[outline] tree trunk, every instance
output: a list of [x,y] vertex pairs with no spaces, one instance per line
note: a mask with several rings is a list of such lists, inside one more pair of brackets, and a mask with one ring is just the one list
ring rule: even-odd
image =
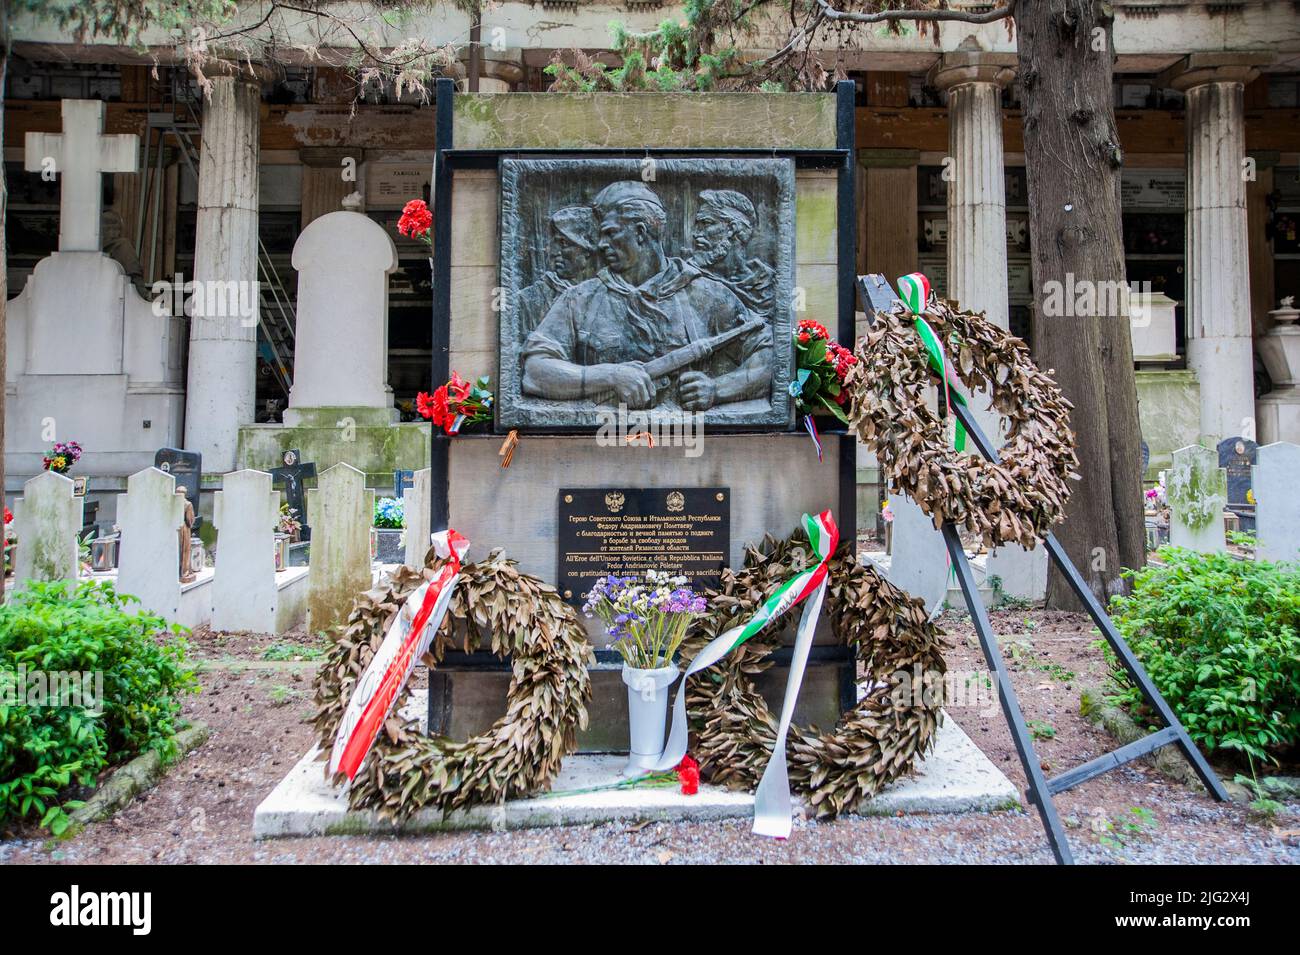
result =
[[[3,516],[2,511],[5,499],[5,424],[7,385],[6,351],[7,347],[6,327],[7,281],[7,180],[2,162],[0,162],[0,555],[4,548]],[[0,156],[3,156],[4,138],[4,111],[7,68],[11,43],[9,34],[8,13],[8,4],[3,4],[0,10]],[[3,560],[0,556],[0,604],[4,602],[5,597]]]
[[[1036,361],[1053,375],[1074,407],[1071,420],[1076,435],[1082,480],[1077,482],[1058,537],[1095,594],[1104,601],[1124,588],[1121,567],[1138,568],[1145,562],[1138,408],[1126,296],[1117,293],[1125,279],[1120,204],[1120,169],[1122,161],[1113,108],[1112,75],[1114,55],[1111,8],[1099,0],[1034,0],[1018,7],[1017,23],[1035,299],[1034,342]],[[1069,609],[1079,606],[1062,575],[1051,569],[1047,606]]]

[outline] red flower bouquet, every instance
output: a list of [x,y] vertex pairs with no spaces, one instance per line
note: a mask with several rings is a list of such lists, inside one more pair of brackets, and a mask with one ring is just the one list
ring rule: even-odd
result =
[[432,241],[430,234],[433,220],[432,214],[424,200],[416,199],[407,203],[404,207],[397,226],[398,232],[402,236],[419,240],[430,246]]
[[421,391],[417,396],[416,403],[417,412],[450,435],[457,435],[464,426],[492,421],[493,394],[489,389],[489,376],[482,376],[472,385],[454,371],[450,380],[430,394]]
[[849,369],[858,362],[851,351],[832,339],[826,327],[814,320],[800,320],[793,333],[796,352],[797,377],[790,385],[790,392],[801,415],[829,413],[847,425],[847,417],[843,409],[849,398],[849,393],[843,384]]

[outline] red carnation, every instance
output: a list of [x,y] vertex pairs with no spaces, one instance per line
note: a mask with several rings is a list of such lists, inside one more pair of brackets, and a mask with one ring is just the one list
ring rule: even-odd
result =
[[435,391],[432,396],[421,391],[417,396],[416,405],[418,413],[425,418],[432,420],[433,424],[441,426],[448,416],[447,393],[447,386],[442,386]]
[[13,522],[14,518],[12,511],[8,507],[4,507],[4,523],[8,524]]
[[427,205],[422,199],[415,199],[406,204],[399,219],[397,228],[400,234],[411,238],[426,238],[431,228],[433,220],[432,214]]
[[700,778],[699,765],[689,754],[684,756],[676,768],[676,772],[681,784],[681,792],[685,795],[697,795]]

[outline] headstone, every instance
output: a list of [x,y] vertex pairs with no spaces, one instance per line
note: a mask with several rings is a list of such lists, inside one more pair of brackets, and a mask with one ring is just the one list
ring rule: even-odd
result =
[[309,570],[307,625],[310,632],[319,632],[344,621],[358,595],[371,587],[370,528],[374,505],[374,492],[365,488],[365,473],[347,464],[338,464],[321,473],[317,487],[310,492],[310,506],[316,520]]
[[300,540],[304,542],[311,540],[311,528],[308,521],[306,488],[304,484],[305,480],[316,477],[316,464],[302,462],[300,452],[296,449],[284,451],[282,456],[283,466],[274,468],[270,472],[275,486],[283,488],[287,504],[294,512],[301,525]]
[[14,503],[15,531],[18,541],[15,557],[15,579],[19,588],[29,581],[76,580],[79,574],[77,535],[82,525],[82,499],[73,495],[73,480],[55,472],[45,471],[24,483],[23,497]]
[[423,566],[424,558],[431,544],[430,510],[431,470],[426,468],[412,472],[412,481],[402,494],[405,522],[405,565],[419,568]]
[[401,501],[404,497],[405,491],[413,486],[415,471],[410,469],[397,469],[393,471],[394,477],[394,496]]
[[913,596],[923,600],[928,614],[933,614],[944,601],[948,589],[949,569],[947,548],[941,531],[935,530],[932,520],[907,495],[892,491],[889,496],[890,509],[893,513],[891,537],[891,558],[887,577],[891,583]]
[[1217,454],[1203,447],[1194,445],[1174,451],[1172,465],[1167,474],[1166,493],[1170,507],[1170,541],[1172,545],[1207,553],[1222,552],[1226,550],[1223,514],[1227,501],[1226,473],[1217,465]]
[[1296,489],[1300,481],[1300,446],[1287,442],[1278,442],[1258,447],[1257,462],[1253,468],[1253,484],[1256,501],[1257,559],[1275,561],[1300,561],[1300,492]]
[[194,531],[201,527],[202,519],[199,511],[201,479],[202,455],[198,452],[169,447],[160,449],[155,453],[154,467],[173,476],[176,486],[184,489],[186,498],[194,509],[195,517]]
[[117,218],[102,215],[103,177],[106,172],[133,173],[138,158],[137,135],[103,135],[105,104],[97,100],[62,100],[62,132],[26,134],[25,167],[30,175],[56,174],[60,182],[59,250],[38,262],[19,294],[6,305],[6,416],[5,452],[9,469],[34,471],[50,441],[47,422],[57,421],[60,434],[95,439],[81,465],[83,472],[120,475],[149,465],[156,446],[179,440],[185,401],[183,356],[184,316],[143,298],[117,259],[102,252],[102,242],[121,249],[123,242],[101,227],[103,220],[115,225]]
[[121,542],[117,583],[117,591],[138,597],[143,608],[171,620],[178,617],[181,588],[179,577],[179,529],[183,523],[185,499],[177,494],[174,477],[156,468],[150,467],[131,475],[127,483],[127,493],[118,506],[118,523],[121,529]]
[[985,563],[986,579],[997,578],[1000,591],[1004,596],[1032,602],[1045,599],[1048,573],[1048,553],[1040,543],[1028,551],[1017,544],[1007,544],[989,553]]
[[1227,482],[1227,504],[1229,509],[1238,514],[1241,531],[1253,531],[1255,527],[1254,504],[1247,498],[1251,491],[1252,468],[1255,463],[1258,446],[1255,441],[1238,436],[1226,438],[1217,445],[1219,467],[1225,469]]
[[[388,378],[388,275],[398,267],[396,247],[388,231],[364,214],[338,210],[315,219],[302,232],[294,245],[292,263],[298,273],[294,379],[283,421],[289,427],[303,423],[303,409],[347,409],[339,413],[353,418],[353,424],[390,423],[398,419]],[[372,410],[366,422],[357,421],[357,410]]]
[[1150,463],[1150,448],[1146,441],[1142,440],[1140,443],[1141,467],[1139,478],[1145,481],[1145,476]]
[[273,490],[271,475],[265,472],[242,470],[224,475],[222,490],[216,493],[214,504],[214,524],[219,534],[214,575],[212,629],[220,631],[274,632],[277,604],[277,590],[275,576],[274,535],[279,513],[279,493]]

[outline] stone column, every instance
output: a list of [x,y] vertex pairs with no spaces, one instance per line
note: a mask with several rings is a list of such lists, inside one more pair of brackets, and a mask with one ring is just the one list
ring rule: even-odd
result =
[[1248,257],[1243,96],[1244,86],[1258,75],[1259,55],[1190,55],[1166,71],[1161,82],[1185,93],[1187,177],[1186,199],[1187,285],[1187,358],[1199,380],[1201,440],[1211,448],[1224,438],[1250,431],[1254,414],[1252,342]]
[[224,472],[235,469],[238,428],[254,422],[256,363],[260,89],[258,81],[236,76],[215,76],[204,110],[200,155],[194,277],[196,285],[191,322],[185,436],[186,449],[200,452],[209,471]]
[[948,231],[946,295],[968,309],[986,312],[988,318],[1004,329],[1008,327],[1006,224],[1001,92],[1014,78],[1015,55],[972,53],[953,53],[942,56],[929,73],[929,84],[948,93],[949,139],[947,206]]
[[[1008,266],[1001,92],[1014,79],[1015,55],[972,53],[946,53],[931,69],[927,82],[948,94],[949,142],[947,204],[947,279],[945,294],[967,310],[984,312],[987,318],[1002,329],[1009,328]],[[1028,552],[1013,544],[989,554],[985,567],[986,578],[996,578],[1003,594],[1035,601],[1045,596],[1047,554],[1041,547]],[[985,397],[977,394],[973,402],[977,423],[995,444],[1000,444],[1004,425]]]

